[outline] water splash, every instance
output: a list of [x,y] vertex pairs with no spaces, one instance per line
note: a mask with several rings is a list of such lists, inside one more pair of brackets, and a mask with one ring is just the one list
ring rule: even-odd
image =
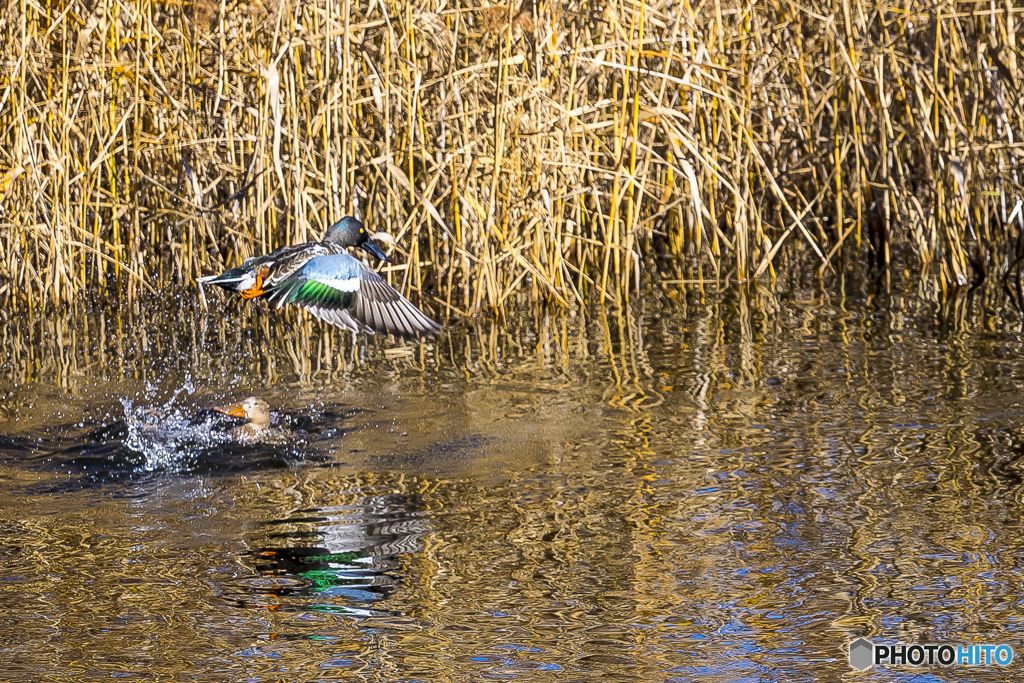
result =
[[210,411],[176,405],[181,388],[164,404],[157,407],[141,405],[136,406],[130,398],[124,397],[120,399],[123,407],[126,435],[123,440],[124,447],[144,456],[145,461],[140,468],[149,471],[160,469],[176,472],[186,471],[192,468],[204,451],[234,441],[228,427],[221,417]]

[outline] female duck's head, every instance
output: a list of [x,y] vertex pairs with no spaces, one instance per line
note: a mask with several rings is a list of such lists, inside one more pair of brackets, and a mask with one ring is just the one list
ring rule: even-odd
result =
[[266,401],[256,396],[251,396],[238,403],[224,407],[218,407],[214,408],[215,411],[235,417],[246,418],[249,423],[260,429],[266,429],[270,426],[271,417],[269,407]]
[[389,258],[372,240],[378,240],[389,243],[394,245],[394,240],[388,233],[380,232],[373,234],[369,233],[362,222],[352,217],[344,217],[329,228],[323,238],[323,242],[336,244],[342,247],[357,247],[369,253],[386,262],[390,262]]

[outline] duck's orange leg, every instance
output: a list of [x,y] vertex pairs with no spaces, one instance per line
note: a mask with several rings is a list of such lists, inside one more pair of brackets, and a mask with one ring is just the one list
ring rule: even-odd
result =
[[254,286],[241,292],[241,297],[247,300],[255,298],[263,294],[263,289],[262,287],[264,279],[269,272],[269,266],[263,266],[255,273],[256,282]]

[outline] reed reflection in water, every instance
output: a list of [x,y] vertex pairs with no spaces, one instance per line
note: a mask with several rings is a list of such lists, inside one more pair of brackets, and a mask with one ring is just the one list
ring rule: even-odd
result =
[[[513,320],[467,323],[426,346],[352,338],[291,315],[273,321],[255,306],[242,325],[196,314],[182,322],[158,306],[146,317],[83,309],[64,318],[13,322],[4,332],[0,551],[7,596],[2,653],[7,677],[75,681],[124,676],[213,680],[840,680],[850,675],[845,646],[860,635],[881,642],[1015,643],[1021,621],[1022,371],[1019,315],[992,307],[983,292],[935,304],[909,294],[852,300],[742,289],[720,297],[656,297],[629,310],[528,311]],[[134,406],[175,404],[188,412],[256,392],[309,435],[267,460],[252,450],[215,447],[177,469],[147,470],[115,436],[127,396]],[[1016,663],[1007,669],[920,670],[934,679],[1006,680],[1020,672]],[[884,680],[915,672],[872,669],[861,677]]]

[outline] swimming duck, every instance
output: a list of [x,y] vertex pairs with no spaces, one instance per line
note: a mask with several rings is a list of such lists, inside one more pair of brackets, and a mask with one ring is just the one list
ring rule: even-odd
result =
[[282,443],[286,441],[286,434],[282,431],[271,428],[270,423],[271,419],[269,407],[266,401],[256,396],[251,396],[239,402],[225,407],[215,407],[214,411],[235,417],[246,418],[247,422],[231,430],[232,436],[241,443]]
[[369,234],[361,221],[351,217],[344,217],[328,229],[322,241],[283,247],[269,254],[246,259],[240,266],[218,275],[200,278],[198,282],[217,285],[230,291],[238,291],[245,300],[264,296],[278,308],[286,304],[297,304],[322,320],[351,331],[370,333],[383,332],[406,338],[416,338],[439,333],[441,328],[361,261],[348,254],[347,247],[356,247],[385,261],[390,260],[372,240],[395,241],[386,233]]

